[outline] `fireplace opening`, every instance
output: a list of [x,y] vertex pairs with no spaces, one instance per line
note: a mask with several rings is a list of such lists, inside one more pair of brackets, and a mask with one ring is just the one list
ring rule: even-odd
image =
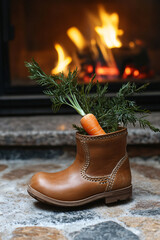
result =
[[[32,1],[24,0],[0,0],[1,22],[0,46],[2,53],[0,61],[1,70],[0,75],[1,88],[0,91],[0,103],[5,113],[12,104],[16,109],[22,109],[21,103],[26,104],[27,111],[30,112],[31,106],[37,109],[39,105],[38,97],[42,99],[41,89],[31,80],[28,77],[28,72],[24,65],[24,61],[29,61],[33,58],[38,62],[43,70],[48,74],[56,74],[62,71],[66,74],[70,68],[72,70],[78,67],[79,73],[79,83],[83,83],[88,84],[94,74],[96,73],[96,80],[103,84],[109,82],[111,92],[116,92],[122,84],[131,81],[140,84],[147,82],[151,83],[145,95],[136,97],[136,101],[150,109],[156,110],[160,109],[160,66],[159,62],[160,56],[160,16],[159,12],[160,6],[160,1],[156,0],[143,0],[139,1],[125,0],[121,1],[117,0],[82,0],[78,2],[71,0],[61,0],[57,1],[53,0],[36,0]],[[45,99],[44,109],[37,112],[47,113],[46,106],[50,107],[50,102]],[[15,98],[11,100],[13,94]]]
[[16,0],[11,0],[11,22],[14,26],[15,30],[15,35],[14,40],[9,42],[10,54],[11,81],[12,85],[20,85],[33,84],[28,80],[26,70],[23,64],[25,60],[29,60],[33,57],[38,61],[44,70],[48,73],[54,74],[62,71],[66,72],[73,69],[77,66],[80,73],[80,81],[87,83],[90,81],[92,75],[96,72],[97,78],[100,82],[119,82],[134,81],[143,82],[146,80],[153,81],[160,81],[160,66],[158,63],[160,55],[160,35],[159,31],[160,23],[159,10],[160,4],[157,0],[139,1],[108,1],[100,1],[92,0],[76,2],[74,1],[53,1],[49,0],[45,1],[40,0],[28,1],[24,0],[20,1]]

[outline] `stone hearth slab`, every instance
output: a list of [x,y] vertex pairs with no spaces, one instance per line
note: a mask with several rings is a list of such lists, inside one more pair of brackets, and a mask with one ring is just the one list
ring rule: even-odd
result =
[[[55,115],[51,116],[42,116],[20,117],[0,117],[0,146],[59,146],[66,145],[75,146],[75,132],[72,127],[73,122],[74,123],[79,125],[80,120],[80,116],[76,115]],[[155,133],[148,129],[141,129],[137,126],[134,128],[130,126],[128,128],[128,144],[160,144],[160,133]],[[154,125],[160,128],[160,112],[153,112],[148,118]]]

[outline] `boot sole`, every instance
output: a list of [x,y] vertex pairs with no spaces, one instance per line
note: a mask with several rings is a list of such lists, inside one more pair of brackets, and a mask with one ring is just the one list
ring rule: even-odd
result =
[[72,207],[81,206],[99,199],[105,198],[105,204],[113,203],[119,201],[123,200],[127,200],[131,198],[132,196],[132,185],[131,185],[125,188],[108,192],[101,193],[88,197],[84,199],[73,201],[63,201],[54,199],[47,196],[37,191],[30,186],[29,185],[27,190],[30,196],[41,202],[43,202],[52,205],[67,207]]

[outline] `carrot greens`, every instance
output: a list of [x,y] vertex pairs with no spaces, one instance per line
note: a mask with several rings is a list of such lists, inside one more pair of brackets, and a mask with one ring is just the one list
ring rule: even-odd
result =
[[45,87],[45,90],[43,90],[44,94],[49,96],[52,102],[52,108],[54,112],[57,112],[63,104],[67,105],[75,109],[81,116],[85,116],[85,112],[84,112],[76,98],[78,85],[77,80],[77,70],[76,68],[73,72],[69,71],[67,78],[62,72],[58,75],[47,75],[41,70],[40,66],[36,63],[34,59],[30,62],[25,63],[25,64],[28,69],[30,73],[30,78],[34,80],[36,80],[37,83],[43,87]]
[[[109,96],[108,91],[108,83],[102,85],[97,81],[95,81],[95,74],[88,85],[86,86],[83,84],[78,84],[78,74],[77,67],[72,73],[70,70],[67,76],[61,73],[54,75],[48,75],[44,73],[36,61],[34,59],[30,62],[26,62],[25,64],[29,71],[31,79],[36,81],[39,85],[43,87],[44,94],[50,97],[52,104],[52,108],[54,112],[57,112],[63,104],[67,105],[75,109],[81,116],[85,116],[86,114],[91,113],[96,117],[100,125],[104,130],[106,132],[112,132],[117,130],[119,126],[123,126],[127,127],[128,124],[136,125],[134,124],[139,123],[140,127],[146,128],[147,127],[156,132],[160,130],[151,125],[149,121],[145,119],[149,112],[148,110],[143,109],[139,106],[130,98],[135,94],[140,93],[145,90],[148,85],[149,84],[145,84],[138,88],[135,83],[128,82],[128,83],[122,85],[117,94],[111,97]],[[79,133],[86,134],[85,130],[77,125],[72,125]]]

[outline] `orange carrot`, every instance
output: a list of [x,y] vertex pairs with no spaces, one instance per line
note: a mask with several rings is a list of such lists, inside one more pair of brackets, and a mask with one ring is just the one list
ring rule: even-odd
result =
[[90,113],[81,118],[81,122],[80,120],[82,126],[86,132],[90,135],[102,135],[106,134],[99,124],[96,118],[93,114]]

